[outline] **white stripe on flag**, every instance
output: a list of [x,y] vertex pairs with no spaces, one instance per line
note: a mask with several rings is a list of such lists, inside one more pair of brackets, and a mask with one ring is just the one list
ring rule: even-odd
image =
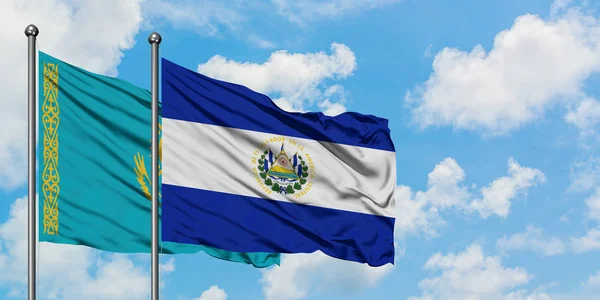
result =
[[[304,139],[273,134],[163,118],[162,123],[163,132],[162,183],[167,184],[213,191],[322,207],[390,217],[394,216],[395,167],[395,152]],[[297,191],[292,195],[278,194],[260,182],[265,182],[258,175],[258,159],[269,149],[274,152],[273,161],[279,155],[282,143],[285,142],[285,151],[289,159],[297,152],[309,167],[307,181],[301,191]],[[260,148],[260,144],[273,139],[266,147]]]

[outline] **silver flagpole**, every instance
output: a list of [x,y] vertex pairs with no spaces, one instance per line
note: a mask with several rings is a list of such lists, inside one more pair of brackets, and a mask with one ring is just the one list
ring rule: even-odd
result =
[[28,300],[36,300],[36,232],[37,228],[36,193],[36,94],[36,38],[39,32],[38,28],[32,24],[25,28],[25,34],[28,39]]
[[152,118],[152,144],[151,148],[152,168],[152,207],[151,211],[152,215],[151,262],[151,300],[159,300],[159,263],[158,248],[159,244],[158,225],[158,165],[159,161],[158,152],[158,81],[159,45],[162,39],[158,33],[153,33],[149,36],[148,40],[151,45],[151,86],[152,100],[151,104]]

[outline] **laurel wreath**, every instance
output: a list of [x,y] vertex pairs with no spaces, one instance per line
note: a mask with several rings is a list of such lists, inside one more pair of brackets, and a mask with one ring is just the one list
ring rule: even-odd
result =
[[[152,185],[152,183],[145,165],[144,156],[141,155],[139,151],[134,157],[136,178],[145,197],[147,199],[151,201],[151,195],[150,188]],[[163,125],[159,124],[159,136],[158,151],[159,161],[158,172],[158,176],[162,176],[162,168],[161,164],[162,160],[162,135],[161,137],[162,130],[162,126]],[[163,197],[159,191],[159,198]],[[160,202],[158,205],[161,206]]]
[[[308,167],[302,157],[298,155],[298,159],[299,159],[302,166],[302,172],[299,181],[297,181],[293,184],[287,185],[285,190],[287,194],[294,194],[296,190],[302,190],[303,185],[307,182],[306,178],[308,175]],[[264,168],[264,160],[266,159],[266,155],[268,155],[268,149],[261,156],[261,157],[258,161],[257,167],[260,172],[259,174],[263,181],[265,185],[270,186],[272,191],[280,192],[281,188],[277,182],[273,183],[273,181],[267,175]]]

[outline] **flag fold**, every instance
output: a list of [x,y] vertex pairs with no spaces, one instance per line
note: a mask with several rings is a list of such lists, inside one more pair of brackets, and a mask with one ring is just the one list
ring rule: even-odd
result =
[[319,250],[332,257],[380,266],[394,261],[394,194],[396,183],[395,151],[386,119],[355,113],[346,113],[333,117],[317,113],[292,113],[281,110],[266,96],[239,85],[210,78],[182,67],[166,59],[162,59],[163,147],[163,239],[172,242],[209,245],[233,251],[257,251],[287,253],[309,253]]
[[[89,246],[100,250],[123,253],[149,253],[151,249],[151,203],[150,199],[151,95],[148,91],[122,80],[92,73],[40,52],[39,57],[39,153],[38,157],[39,231],[39,240],[47,242]],[[279,253],[248,253],[227,251],[208,246],[161,242],[161,253],[170,254],[204,252],[214,257],[230,261],[252,264],[257,267],[264,267],[279,263]]]

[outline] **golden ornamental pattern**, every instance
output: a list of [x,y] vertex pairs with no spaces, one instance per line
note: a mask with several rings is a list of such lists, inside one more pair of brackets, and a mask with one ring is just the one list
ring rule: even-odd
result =
[[41,109],[41,121],[43,125],[43,157],[44,167],[42,171],[42,192],[44,201],[43,204],[43,225],[45,234],[58,235],[59,226],[58,217],[59,212],[58,207],[58,196],[60,192],[59,184],[60,180],[58,169],[58,160],[59,156],[58,149],[59,145],[58,136],[59,119],[58,88],[58,64],[50,63],[44,63],[43,81],[44,97]]

